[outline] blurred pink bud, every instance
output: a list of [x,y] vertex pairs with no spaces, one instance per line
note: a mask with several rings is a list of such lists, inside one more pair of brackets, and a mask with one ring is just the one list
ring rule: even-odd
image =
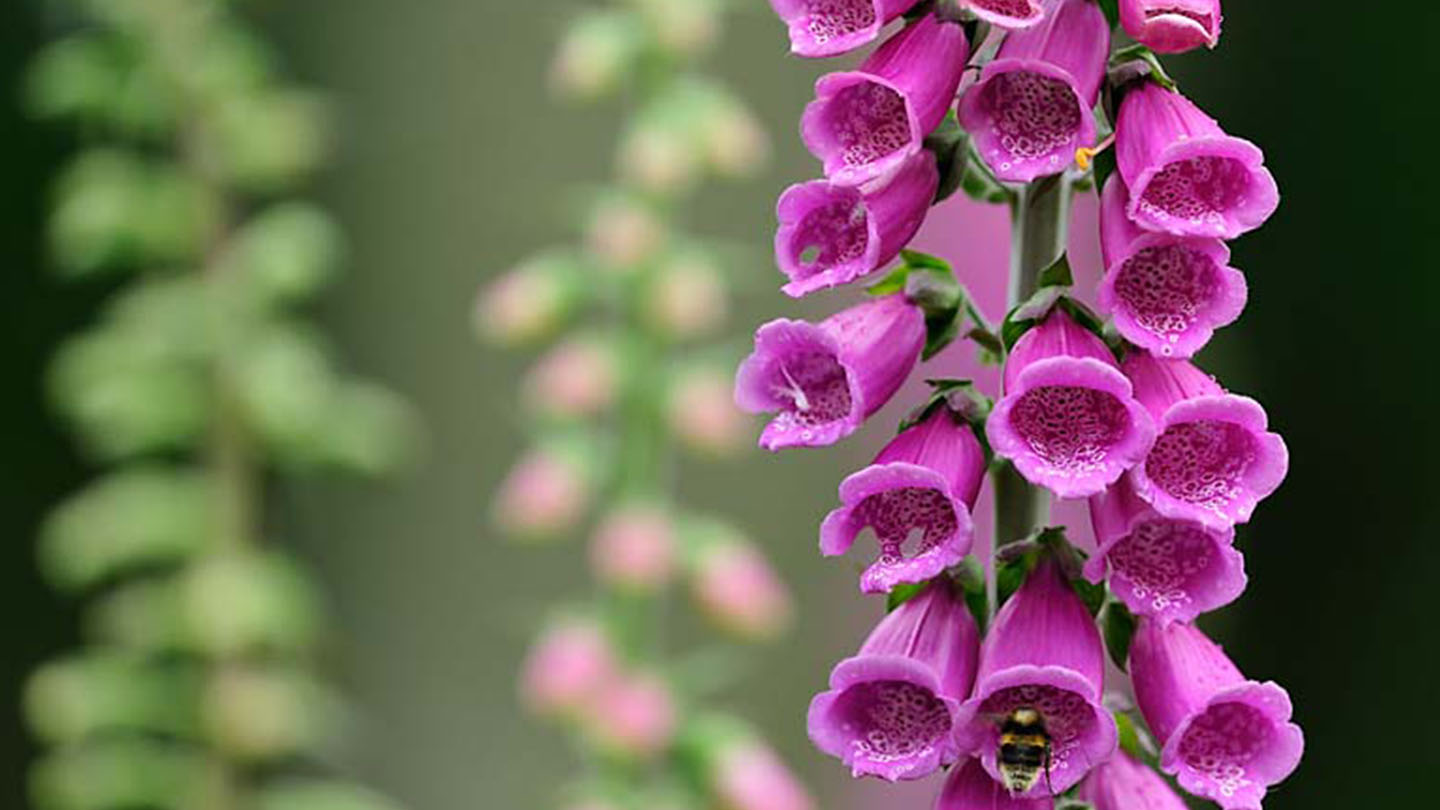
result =
[[566,340],[549,351],[528,374],[524,382],[524,396],[530,406],[541,413],[572,418],[597,414],[609,408],[615,401],[620,375],[616,353],[612,345],[603,338],[592,336],[577,336]]
[[550,80],[555,91],[567,96],[585,99],[593,99],[616,89],[639,52],[643,33],[630,15],[619,10],[594,10],[579,17],[567,30],[551,65]]
[[612,751],[638,758],[654,756],[668,747],[674,737],[678,719],[678,713],[672,691],[662,678],[652,673],[633,673],[610,681],[599,693],[588,716],[589,730],[597,743]]
[[620,144],[619,165],[622,177],[649,192],[660,194],[676,194],[691,188],[700,174],[700,156],[692,137],[681,128],[657,123],[640,125],[628,132]]
[[673,521],[662,509],[648,505],[629,505],[617,509],[607,516],[597,528],[591,542],[590,557],[595,578],[610,586],[635,591],[654,591],[668,583],[673,575],[676,563],[677,545]]
[[662,265],[649,287],[644,304],[647,318],[655,329],[675,338],[694,338],[711,332],[723,324],[729,313],[729,304],[720,271],[706,254],[689,251],[677,255]]
[[510,346],[532,343],[551,335],[563,322],[576,301],[578,271],[573,257],[558,253],[547,253],[533,258],[489,282],[481,291],[476,303],[473,317],[476,331],[483,339],[497,344]]
[[722,541],[709,544],[697,554],[692,580],[693,597],[704,614],[724,630],[742,638],[753,639],[770,639],[778,636],[791,619],[792,607],[789,593],[766,559],[754,546],[742,541]]
[[811,810],[815,805],[805,788],[771,749],[759,740],[750,740],[724,748],[717,758],[712,779],[720,810]]
[[749,444],[751,429],[750,419],[734,404],[733,388],[730,376],[724,372],[712,369],[700,369],[683,374],[674,384],[668,403],[668,418],[675,435],[688,446],[700,452],[717,456],[731,456],[740,448]]
[[596,208],[591,218],[586,238],[587,248],[610,269],[619,272],[632,272],[655,255],[666,239],[665,226],[653,211],[639,202],[621,197],[612,197],[601,202]]
[[710,49],[716,42],[720,33],[721,23],[720,19],[721,5],[717,0],[632,0],[642,13],[649,24],[658,44],[669,53],[692,59]]
[[522,700],[530,710],[543,715],[574,715],[587,709],[614,675],[616,666],[610,642],[598,623],[588,618],[571,617],[560,621],[545,630],[533,646],[523,666],[519,684]]
[[505,531],[520,536],[541,537],[561,533],[574,527],[587,507],[591,496],[591,481],[579,462],[552,448],[542,448],[530,452],[517,463],[501,485],[493,505],[495,522]]
[[721,97],[712,105],[702,130],[704,152],[713,170],[722,176],[739,177],[751,175],[768,161],[770,154],[769,137],[753,113],[738,100],[731,97]]

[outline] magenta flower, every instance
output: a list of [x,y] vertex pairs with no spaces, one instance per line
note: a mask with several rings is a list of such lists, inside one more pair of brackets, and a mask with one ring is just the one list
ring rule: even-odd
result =
[[771,0],[772,7],[788,26],[792,54],[808,57],[823,57],[841,54],[865,45],[876,39],[884,26],[914,6],[918,0]]
[[978,82],[967,91],[958,108],[960,124],[974,137],[975,146],[998,179],[1022,184],[1041,176],[1062,173],[1072,162],[1077,149],[1091,145],[1096,138],[1093,114],[1109,51],[1109,26],[1099,6],[1090,0],[1061,0],[1038,26],[1007,35],[995,59],[985,67]]
[[1225,134],[1220,125],[1182,95],[1145,80],[1126,93],[1118,116],[1116,145],[1118,170],[1131,192],[1127,213],[1142,228],[1181,235],[1232,238],[1260,226],[1278,207],[1279,193],[1273,177],[1264,166],[1264,155],[1254,143]]
[[1187,806],[1162,777],[1145,764],[1136,761],[1122,750],[1105,762],[1094,768],[1079,788],[1078,798],[1091,804],[1095,810],[1186,810]]
[[[820,527],[820,549],[826,557],[845,554],[865,527],[873,528],[881,549],[878,558],[862,573],[860,587],[865,593],[886,592],[898,584],[924,582],[962,560],[971,548],[973,536],[971,513],[987,468],[984,452],[969,426],[955,418],[947,407],[939,407],[923,422],[899,434],[879,454],[871,465],[847,477],[838,488],[843,506],[831,512]],[[908,539],[919,532],[918,543],[906,549]]]
[[869,775],[889,780],[920,778],[959,758],[952,732],[961,701],[969,694],[976,668],[979,632],[964,602],[953,594],[948,583],[938,581],[882,619],[854,657],[842,661],[831,671],[830,690],[817,695],[810,704],[807,721],[810,738],[821,751],[837,757],[858,776]]
[[1182,789],[1216,802],[1227,810],[1258,810],[1268,787],[1286,778],[1297,766],[1304,748],[1302,730],[1291,722],[1292,707],[1287,691],[1274,683],[1247,680],[1217,645],[1189,623],[1162,624],[1142,618],[1130,647],[1130,667],[1136,700],[1152,732],[1162,743],[1161,768],[1177,777]]
[[781,196],[776,210],[780,224],[775,237],[775,256],[778,267],[791,281],[781,289],[796,298],[816,290],[847,284],[891,262],[918,231],[936,194],[940,178],[933,155],[926,150],[906,160],[886,184],[865,189],[818,180],[792,186]]
[[807,106],[801,121],[802,139],[813,154],[823,162],[825,175],[836,185],[858,185],[889,175],[922,149],[923,139],[941,122],[953,101],[968,55],[968,45],[962,25],[927,15],[896,33],[869,57],[857,70],[827,74],[815,84],[816,99]]
[[1101,201],[1101,233],[1106,272],[1097,293],[1100,309],[1112,316],[1117,329],[1127,340],[1156,355],[1188,358],[1208,343],[1215,329],[1238,319],[1248,296],[1244,275],[1229,266],[1230,250],[1216,238],[1188,237],[1145,231],[1137,227],[1126,212],[1129,194],[1122,179],[1116,174],[1106,184]]
[[1220,0],[1120,0],[1119,7],[1121,25],[1129,36],[1158,53],[1180,53],[1200,47],[1214,48],[1218,43],[1222,18]]
[[1281,436],[1267,431],[1268,417],[1258,402],[1246,397],[1226,393],[1211,377],[1185,360],[1162,360],[1140,351],[1127,357],[1123,369],[1134,385],[1135,396],[1155,417],[1158,437],[1143,464],[1135,466],[1132,477],[1136,493],[1164,517],[1195,521],[1219,530],[1248,521],[1258,503],[1277,489],[1288,471],[1288,451]]
[[891,295],[865,302],[838,313],[818,324],[780,318],[762,326],[756,331],[754,351],[737,370],[735,398],[739,407],[751,413],[779,412],[761,434],[760,446],[771,451],[797,446],[826,446],[854,432],[860,424],[893,396],[915,365],[926,339],[923,313],[901,295]]
[[1163,517],[1136,495],[1128,477],[1120,480],[1103,494],[1092,497],[1089,506],[1098,547],[1084,567],[1085,578],[1096,584],[1107,578],[1112,592],[1135,614],[1152,616],[1160,621],[1189,621],[1203,613],[1230,603],[1242,593],[1247,585],[1243,556],[1233,547],[1234,530],[1207,527],[1195,521]]
[[951,769],[935,806],[935,810],[1050,810],[1053,802],[1048,796],[1041,798],[1015,798],[998,782],[990,777],[978,760],[971,759]]
[[1030,708],[1040,713],[1052,742],[1049,769],[1024,796],[1037,797],[1063,793],[1115,750],[1118,734],[1113,717],[1101,704],[1105,654],[1096,624],[1053,560],[1045,558],[999,612],[983,646],[973,696],[962,705],[957,721],[956,739],[962,753],[976,755],[987,772],[997,780],[1002,778],[996,761],[1000,721],[1018,708]]
[[1028,28],[1042,21],[1046,14],[1040,0],[957,0],[957,6],[972,13],[978,18],[998,27],[1014,30]]
[[1011,460],[1026,479],[1064,498],[1087,497],[1098,493],[1146,456],[1155,435],[1151,418],[1133,398],[1131,386],[1118,369],[1109,350],[1099,338],[1079,325],[1058,307],[1042,323],[1024,334],[1011,351],[1004,369],[1004,395],[987,422],[987,436],[996,455]]

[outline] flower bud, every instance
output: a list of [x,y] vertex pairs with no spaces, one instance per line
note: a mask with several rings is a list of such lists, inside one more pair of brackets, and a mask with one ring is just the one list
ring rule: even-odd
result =
[[701,367],[683,371],[672,384],[667,403],[667,416],[671,429],[679,440],[697,452],[719,457],[731,456],[746,443],[751,420],[735,405],[730,377],[720,369]]
[[658,506],[635,503],[618,507],[602,520],[591,539],[590,550],[591,567],[597,580],[611,587],[640,592],[653,592],[667,585],[674,574],[678,553],[674,520]]
[[589,504],[593,487],[585,457],[586,448],[552,445],[531,450],[517,462],[500,486],[493,505],[494,519],[502,530],[521,538],[534,539],[556,535],[571,529],[578,523]]
[[600,201],[591,214],[586,236],[586,248],[600,260],[605,269],[623,275],[636,271],[656,254],[666,240],[666,227],[655,211],[638,200],[621,195],[611,195]]
[[483,288],[476,302],[473,319],[476,331],[482,338],[497,345],[510,346],[532,344],[554,334],[565,321],[578,302],[582,288],[581,275],[576,258],[561,251],[552,251],[527,260],[512,270],[498,276]]
[[675,735],[678,719],[678,711],[672,689],[660,676],[649,672],[635,672],[621,675],[609,681],[598,693],[586,718],[586,729],[598,745],[614,753],[637,759],[653,757],[669,746]]
[[578,17],[566,32],[552,63],[550,77],[552,88],[563,95],[588,101],[616,90],[641,50],[642,33],[633,17],[622,10],[591,10]]
[[779,635],[791,621],[792,613],[790,594],[765,557],[753,544],[729,531],[721,529],[721,535],[703,540],[691,563],[691,593],[701,612],[720,628],[737,637],[749,640],[770,640]]
[[720,810],[812,810],[814,803],[803,785],[769,746],[757,738],[752,738],[723,747],[715,756],[710,776],[711,784]]
[[719,37],[721,26],[721,4],[716,0],[631,0],[651,29],[657,43],[668,53],[686,58],[692,59],[711,49]]
[[618,161],[621,175],[629,182],[646,191],[657,194],[676,194],[690,189],[695,185],[701,170],[701,155],[689,131],[678,122],[666,120],[649,120],[642,118],[622,138]]
[[599,335],[579,335],[570,337],[547,352],[529,372],[522,383],[524,399],[529,407],[540,413],[554,417],[575,418],[595,415],[608,409],[616,400],[620,372],[618,354],[611,340]]
[[1126,33],[1138,42],[1158,53],[1180,53],[1200,47],[1214,48],[1218,44],[1222,19],[1220,0],[1119,0],[1120,22]]
[[522,700],[531,711],[546,716],[577,716],[590,707],[603,687],[614,677],[617,667],[611,644],[603,628],[592,618],[581,616],[568,616],[556,621],[546,628],[530,650],[522,669],[519,685]]
[[661,263],[647,283],[642,304],[645,318],[653,328],[663,334],[676,339],[691,339],[710,333],[722,325],[730,311],[724,279],[712,255],[697,249],[687,249],[674,252]]

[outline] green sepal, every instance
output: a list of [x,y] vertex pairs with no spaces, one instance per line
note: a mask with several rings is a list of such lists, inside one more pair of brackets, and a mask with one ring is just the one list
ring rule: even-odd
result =
[[986,573],[976,557],[972,555],[966,557],[957,565],[950,569],[950,575],[962,590],[964,600],[974,619],[982,637],[986,633],[989,619],[989,609],[986,577]]
[[1082,577],[1071,579],[1071,585],[1086,606],[1092,617],[1097,616],[1106,603],[1107,591],[1104,584],[1092,583]]
[[926,402],[912,411],[900,424],[897,432],[903,432],[923,422],[939,407],[948,407],[953,419],[966,422],[980,443],[987,459],[991,457],[991,452],[984,429],[986,420],[993,407],[993,401],[977,389],[972,380],[948,379],[927,379],[925,383],[932,388],[932,395]]
[[867,293],[875,297],[903,292],[907,299],[921,308],[925,315],[927,336],[921,359],[928,360],[949,346],[959,334],[966,315],[974,309],[968,305],[969,295],[956,279],[948,262],[932,255],[907,250],[901,252],[902,265],[868,288]]
[[900,584],[893,587],[887,595],[886,606],[887,612],[891,612],[898,608],[918,595],[929,585],[929,581],[924,582]]
[[924,139],[923,147],[934,155],[940,181],[932,203],[937,204],[947,199],[960,189],[971,159],[970,138],[958,123],[954,110],[950,110],[937,128]]
[[1065,796],[1058,799],[1055,804],[1056,810],[1095,810],[1094,805],[1089,802],[1070,796]]
[[1073,284],[1073,274],[1066,255],[1062,254],[1058,259],[1037,276],[1037,290],[1025,301],[1018,305],[1009,312],[1001,326],[1000,338],[1007,353],[1012,349],[1021,336],[1047,315],[1062,299]]
[[1172,92],[1178,90],[1178,85],[1166,70],[1156,54],[1145,45],[1135,44],[1116,51],[1110,59],[1111,77],[1111,85],[1118,87],[1140,78],[1149,78]]
[[1129,714],[1125,712],[1115,711],[1113,715],[1117,726],[1119,748],[1137,760],[1143,762],[1148,759],[1138,730]]
[[1123,603],[1113,600],[1107,604],[1101,617],[1102,630],[1107,649],[1113,662],[1123,671],[1128,671],[1128,659],[1130,646],[1136,627],[1136,619]]
[[1092,169],[1094,180],[1094,186],[1098,194],[1103,191],[1108,180],[1117,169],[1115,150],[1111,148],[1098,153],[1092,160]]

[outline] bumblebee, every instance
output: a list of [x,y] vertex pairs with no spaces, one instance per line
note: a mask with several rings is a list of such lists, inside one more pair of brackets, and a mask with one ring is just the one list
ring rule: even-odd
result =
[[1005,786],[1011,795],[1019,795],[1027,792],[1035,786],[1043,772],[1048,786],[1051,761],[1051,740],[1040,712],[1030,707],[1018,707],[1001,719],[997,763]]

